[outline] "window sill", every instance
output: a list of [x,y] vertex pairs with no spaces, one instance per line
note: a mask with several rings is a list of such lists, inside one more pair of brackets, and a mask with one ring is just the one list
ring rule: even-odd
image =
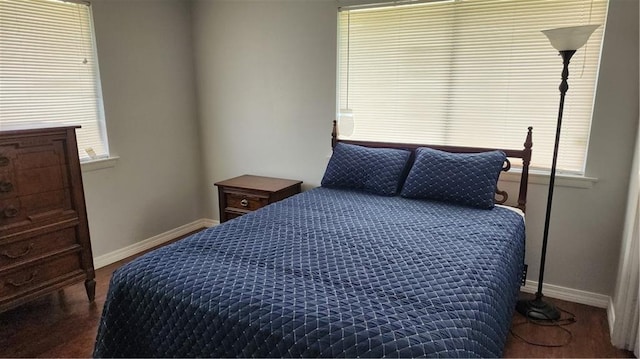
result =
[[111,157],[93,160],[90,160],[81,162],[81,166],[82,172],[88,172],[103,169],[115,167],[116,164],[119,158],[118,156],[111,156]]
[[[595,183],[598,182],[598,178],[582,176],[578,175],[560,174],[556,173],[555,186],[586,189],[592,188]],[[529,171],[529,184],[535,184],[548,185],[550,180],[550,173],[542,171]],[[510,182],[520,182],[521,171],[518,169],[513,169],[509,172],[500,175],[500,180]]]

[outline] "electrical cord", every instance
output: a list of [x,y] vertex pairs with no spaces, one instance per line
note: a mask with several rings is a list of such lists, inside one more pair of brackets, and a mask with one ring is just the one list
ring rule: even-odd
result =
[[[568,314],[568,317],[557,320],[536,320],[529,317],[529,315],[526,316],[527,320],[519,323],[514,323],[510,329],[510,333],[515,337],[530,345],[545,347],[562,347],[568,345],[573,340],[573,335],[571,331],[565,327],[577,322],[575,314],[560,308],[556,307],[561,312]],[[556,327],[561,330],[566,334],[565,340],[561,343],[544,343],[538,342],[525,338],[514,330],[517,327],[524,325],[525,324],[530,324],[540,326]]]

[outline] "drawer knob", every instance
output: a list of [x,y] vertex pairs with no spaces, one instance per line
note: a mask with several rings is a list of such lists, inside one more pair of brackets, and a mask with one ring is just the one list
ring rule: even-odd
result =
[[4,156],[0,156],[0,167],[3,167],[8,165],[9,163],[9,158]]
[[21,253],[17,254],[11,254],[7,251],[0,252],[0,255],[4,256],[11,259],[17,259],[25,256],[30,253],[33,248],[33,243],[30,243]]
[[36,278],[37,272],[38,271],[33,271],[29,277],[22,281],[18,282],[17,282],[12,279],[10,279],[6,282],[9,284],[15,287],[19,287],[30,283]]
[[240,202],[241,206],[246,207],[247,207],[249,203],[247,199],[242,199]]
[[7,193],[12,191],[13,189],[13,184],[9,182],[4,181],[0,181],[0,193]]
[[4,209],[3,213],[6,218],[12,218],[17,216],[19,211],[18,210],[18,209],[13,206],[10,205]]

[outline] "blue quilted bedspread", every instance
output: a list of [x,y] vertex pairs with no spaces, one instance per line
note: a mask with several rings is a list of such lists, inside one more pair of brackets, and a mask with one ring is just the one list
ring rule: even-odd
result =
[[145,255],[117,270],[112,278],[99,329],[94,355],[100,357],[404,357],[430,356],[451,357],[496,357],[502,355],[518,291],[524,251],[524,222],[521,216],[505,208],[477,209],[421,200],[387,197],[336,189],[317,188],[201,232]]

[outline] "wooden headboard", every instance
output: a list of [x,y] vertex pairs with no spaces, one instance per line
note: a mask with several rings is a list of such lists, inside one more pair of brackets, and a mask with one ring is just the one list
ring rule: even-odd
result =
[[[507,158],[502,169],[503,172],[508,172],[511,168],[511,163],[510,158],[518,158],[522,159],[522,169],[520,181],[518,199],[516,207],[520,209],[524,212],[526,211],[526,200],[527,196],[529,168],[532,151],[532,127],[528,127],[528,129],[523,149],[519,150],[494,148],[465,147],[457,146],[449,146],[422,144],[392,143],[382,142],[362,141],[346,140],[338,139],[338,132],[337,123],[334,119],[332,134],[332,149],[338,142],[376,148],[392,148],[409,150],[413,152],[420,147],[427,147],[443,151],[458,153],[475,153],[496,150],[501,150],[506,154]],[[496,195],[500,197],[495,199],[495,203],[504,204],[509,197],[507,192],[496,188]],[[415,156],[412,152],[412,158]]]

